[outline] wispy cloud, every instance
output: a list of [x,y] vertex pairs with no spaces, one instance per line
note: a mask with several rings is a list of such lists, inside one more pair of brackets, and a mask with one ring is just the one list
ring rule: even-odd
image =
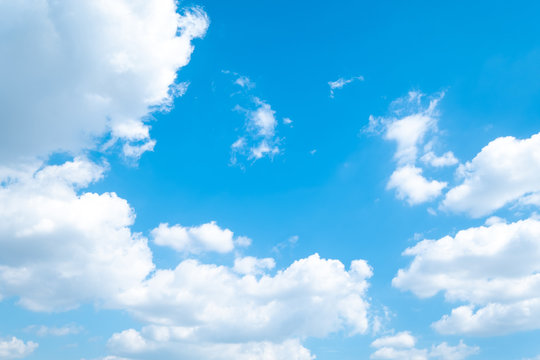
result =
[[335,81],[332,81],[328,82],[328,84],[330,88],[330,98],[334,98],[336,88],[337,89],[341,89],[346,85],[352,83],[352,82],[357,80],[359,81],[363,81],[365,77],[361,76],[354,76],[356,77],[346,78],[340,78]]

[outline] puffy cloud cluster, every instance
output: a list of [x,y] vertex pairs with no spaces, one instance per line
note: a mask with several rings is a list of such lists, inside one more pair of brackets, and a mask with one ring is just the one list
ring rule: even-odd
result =
[[[192,259],[183,261],[174,270],[158,270],[138,287],[126,291],[118,297],[118,304],[132,312],[136,317],[149,324],[140,331],[132,329],[114,335],[108,344],[115,355],[124,356],[154,354],[174,349],[204,348],[203,343],[226,349],[236,349],[239,357],[252,358],[257,351],[265,354],[295,349],[288,358],[311,359],[309,352],[299,345],[298,339],[309,337],[323,337],[333,332],[346,331],[351,334],[365,333],[368,327],[366,291],[372,271],[365,261],[357,260],[352,262],[348,271],[340,261],[321,259],[318,254],[296,261],[287,268],[271,276],[265,270],[274,266],[273,261],[262,259],[255,271],[237,261],[234,268],[204,264]],[[267,355],[268,360],[285,358],[277,355]],[[225,359],[216,354],[207,358]],[[175,355],[188,356],[182,352]],[[237,271],[242,267],[249,269]]]
[[494,222],[488,226],[474,227],[460,231],[454,236],[447,236],[437,240],[423,240],[413,247],[406,249],[403,255],[414,256],[413,261],[407,269],[401,269],[393,280],[393,285],[404,290],[409,290],[421,298],[431,297],[442,291],[447,301],[464,303],[432,325],[440,333],[453,334],[495,335],[540,328],[540,221],[533,218],[512,223]]
[[[387,117],[370,117],[368,132],[381,133],[386,140],[396,141],[397,149],[394,157],[398,167],[391,176],[387,185],[387,189],[395,189],[398,198],[407,201],[411,206],[433,200],[440,196],[447,183],[435,180],[429,180],[422,175],[423,169],[417,163],[419,159],[426,165],[437,167],[456,165],[457,161],[452,152],[447,152],[441,156],[437,156],[432,149],[434,145],[434,140],[427,141],[428,135],[437,133],[438,112],[437,107],[444,94],[430,99],[426,103],[426,98],[424,94],[417,92],[410,92],[408,96],[395,100],[391,106],[391,115]],[[419,151],[423,151],[423,155],[419,155]]]
[[42,311],[63,310],[76,307],[83,301],[107,300],[116,293],[138,285],[153,268],[152,255],[145,238],[130,231],[135,215],[127,202],[113,193],[88,193],[78,194],[77,190],[102,177],[104,168],[83,158],[78,158],[60,165],[52,165],[37,169],[27,169],[16,172],[3,172],[0,181],[0,296],[17,296],[21,305],[31,310]]
[[470,161],[458,168],[458,174],[462,180],[461,184],[449,190],[442,204],[443,208],[453,211],[467,213],[474,217],[484,216],[510,203],[518,201],[522,204],[529,204],[540,205],[540,134],[536,134],[529,138],[521,140],[513,137],[503,137],[495,139],[487,145]]
[[13,336],[10,340],[4,340],[0,339],[0,358],[8,360],[13,359],[18,359],[23,358],[33,353],[38,346],[38,344],[31,341],[25,342]]
[[199,253],[208,251],[212,251],[220,253],[226,253],[232,251],[236,245],[243,246],[249,245],[251,241],[249,238],[243,237],[234,238],[234,233],[228,229],[221,229],[214,221],[196,227],[184,227],[180,225],[169,226],[166,222],[161,224],[151,232],[155,243],[162,246],[168,246],[180,252],[193,253]]
[[76,1],[25,0],[13,2],[0,2],[0,53],[10,55],[0,57],[0,96],[3,100],[0,115],[3,126],[0,135],[0,163],[18,161],[24,157],[46,156],[54,151],[66,151],[76,153],[85,148],[94,148],[98,137],[110,134],[109,146],[117,140],[122,140],[125,155],[135,157],[153,148],[155,142],[151,139],[146,121],[151,112],[171,105],[173,97],[186,86],[177,83],[176,72],[188,63],[193,49],[192,40],[205,34],[208,24],[206,13],[197,9],[185,10],[182,15],[177,12],[177,2],[173,0],[92,0]]
[[377,349],[369,358],[376,359],[399,360],[426,360],[430,359],[449,360],[462,360],[479,352],[479,347],[469,347],[461,341],[457,346],[451,346],[444,342],[432,346],[431,350],[425,349],[420,349],[416,348],[416,338],[408,332],[401,332],[394,335],[379,338],[372,342],[371,346]]

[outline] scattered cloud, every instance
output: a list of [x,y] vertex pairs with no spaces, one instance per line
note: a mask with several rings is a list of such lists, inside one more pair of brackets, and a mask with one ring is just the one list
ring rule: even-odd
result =
[[29,332],[33,332],[39,336],[64,336],[76,334],[80,333],[84,327],[71,324],[59,327],[51,327],[43,325],[37,326],[39,325],[32,325],[24,329]]
[[228,229],[221,229],[214,221],[202,225],[191,227],[184,227],[180,225],[170,226],[164,222],[151,231],[152,236],[155,244],[162,246],[168,246],[180,252],[193,253],[198,253],[210,251],[221,253],[226,253],[232,251],[237,243],[240,245],[245,244],[249,245],[250,241],[246,241],[245,237],[235,238],[232,231]]
[[399,360],[426,360],[430,359],[451,360],[463,360],[479,352],[479,348],[465,345],[461,340],[457,346],[451,346],[444,342],[437,345],[432,345],[431,350],[425,349],[419,349],[415,347],[418,340],[408,332],[401,332],[394,335],[381,337],[372,342],[371,346],[377,349],[369,358],[376,359]]
[[[428,134],[436,134],[438,130],[437,126],[439,113],[437,107],[444,94],[429,98],[419,92],[411,91],[407,96],[393,101],[390,107],[391,115],[387,117],[378,117],[370,116],[369,124],[365,131],[369,133],[381,134],[387,140],[396,141],[397,149],[394,158],[398,166],[391,176],[386,189],[395,189],[398,198],[407,201],[410,205],[414,205],[432,201],[441,195],[448,183],[435,180],[429,180],[423,174],[423,170],[417,163],[419,159],[425,164],[437,167],[454,165],[457,161],[452,152],[447,152],[441,156],[436,156],[432,149],[434,143],[433,139],[426,141]],[[425,153],[419,157],[419,153],[423,149]]]
[[45,157],[53,152],[62,151],[79,154],[82,149],[96,149],[96,138],[110,137],[109,147],[115,142],[123,143],[126,156],[135,157],[153,149],[154,141],[150,138],[148,120],[153,111],[169,108],[182,83],[177,82],[177,71],[188,63],[193,50],[192,39],[204,36],[209,22],[205,13],[196,7],[178,12],[175,0],[151,0],[140,3],[123,0],[113,2],[84,0],[75,2],[60,2],[42,1],[31,5],[26,1],[0,4],[0,38],[0,52],[11,56],[2,56],[0,60],[1,96],[3,103],[0,113],[3,123],[0,139],[0,163],[15,163],[24,158]]
[[362,81],[364,80],[363,76],[354,76],[356,77],[346,78],[340,78],[337,80],[328,82],[328,84],[330,88],[330,98],[334,98],[336,89],[341,89],[346,85],[358,80],[358,81]]
[[447,185],[447,183],[434,180],[427,180],[422,174],[422,170],[423,169],[408,165],[399,168],[393,172],[387,185],[387,189],[396,189],[396,195],[398,199],[405,200],[411,205],[414,205],[430,201],[438,197]]
[[248,160],[255,161],[264,157],[272,158],[280,152],[279,145],[280,140],[276,135],[276,128],[278,123],[275,117],[275,112],[269,104],[257,98],[253,98],[254,109],[247,109],[237,106],[236,110],[245,114],[245,134],[237,139],[231,146],[231,162],[233,165],[238,163],[238,155],[246,156]]
[[25,342],[13,336],[11,339],[0,340],[0,358],[8,360],[15,359],[21,359],[28,356],[33,353],[36,348],[39,347],[37,343],[31,341]]
[[399,270],[391,284],[402,290],[409,290],[421,298],[431,297],[442,291],[447,301],[465,304],[454,308],[450,315],[446,315],[432,325],[438,332],[446,334],[495,335],[527,330],[540,329],[540,275],[540,221],[532,218],[511,223],[496,221],[487,226],[474,227],[460,231],[454,237],[447,236],[437,240],[424,240],[404,251],[404,255],[413,256],[413,260],[408,268]]

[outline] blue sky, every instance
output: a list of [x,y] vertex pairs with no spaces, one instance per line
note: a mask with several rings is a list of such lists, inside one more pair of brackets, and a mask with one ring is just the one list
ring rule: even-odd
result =
[[540,5],[530,1],[453,2],[444,4],[424,1],[394,2],[185,1],[178,4],[171,0],[59,3],[45,0],[0,5],[0,79],[0,94],[5,101],[0,110],[0,310],[0,358],[108,360],[183,359],[351,360],[355,359],[448,360],[474,359],[529,360],[540,358],[540,266],[540,101],[540,27],[535,16]]

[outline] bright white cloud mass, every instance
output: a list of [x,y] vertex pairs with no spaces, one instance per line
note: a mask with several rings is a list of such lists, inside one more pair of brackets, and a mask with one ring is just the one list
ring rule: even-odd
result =
[[540,134],[535,134],[529,138],[520,140],[513,137],[503,137],[495,139],[487,145],[470,161],[459,167],[457,172],[462,182],[447,193],[441,207],[457,212],[465,212],[474,217],[485,216],[510,203],[517,201],[524,205],[529,204],[539,206],[538,195],[540,191]]
[[540,240],[540,221],[532,218],[511,223],[497,222],[488,226],[475,227],[460,231],[454,236],[447,236],[437,240],[423,240],[413,247],[406,249],[404,255],[415,257],[408,269],[400,269],[392,284],[401,289],[411,291],[421,298],[431,297],[442,291],[448,302],[465,304],[452,309],[451,314],[444,316],[432,325],[437,331],[447,334],[470,334],[485,335],[500,334],[540,328]]
[[3,125],[0,134],[0,162],[36,156],[46,156],[55,151],[78,152],[82,149],[96,147],[95,139],[109,133],[112,141],[123,140],[125,155],[138,157],[143,150],[152,150],[154,143],[149,134],[148,117],[153,110],[169,106],[176,91],[176,71],[188,63],[193,49],[190,41],[205,34],[208,24],[205,13],[197,9],[186,10],[178,14],[175,0],[61,1],[25,1],[4,1],[0,2],[0,53],[10,55],[0,57],[0,96],[3,100],[0,115]]
[[[132,329],[113,335],[109,342],[110,350],[120,355],[145,354],[149,356],[170,352],[187,359],[197,359],[207,346],[223,348],[226,354],[237,353],[239,357],[278,352],[284,347],[293,349],[300,359],[310,358],[307,351],[294,339],[303,339],[307,337],[324,337],[331,333],[343,330],[351,334],[363,334],[368,328],[367,280],[373,272],[364,260],[353,261],[348,271],[340,261],[321,259],[317,254],[307,258],[296,261],[289,267],[271,275],[264,270],[273,268],[273,261],[263,260],[257,271],[238,271],[239,263],[235,263],[234,268],[199,263],[195,260],[184,260],[173,270],[159,270],[149,279],[141,284],[120,294],[117,301],[137,317],[149,324],[140,331]],[[215,354],[207,358],[226,359],[224,355]],[[270,359],[282,359],[276,355],[266,355]]]

